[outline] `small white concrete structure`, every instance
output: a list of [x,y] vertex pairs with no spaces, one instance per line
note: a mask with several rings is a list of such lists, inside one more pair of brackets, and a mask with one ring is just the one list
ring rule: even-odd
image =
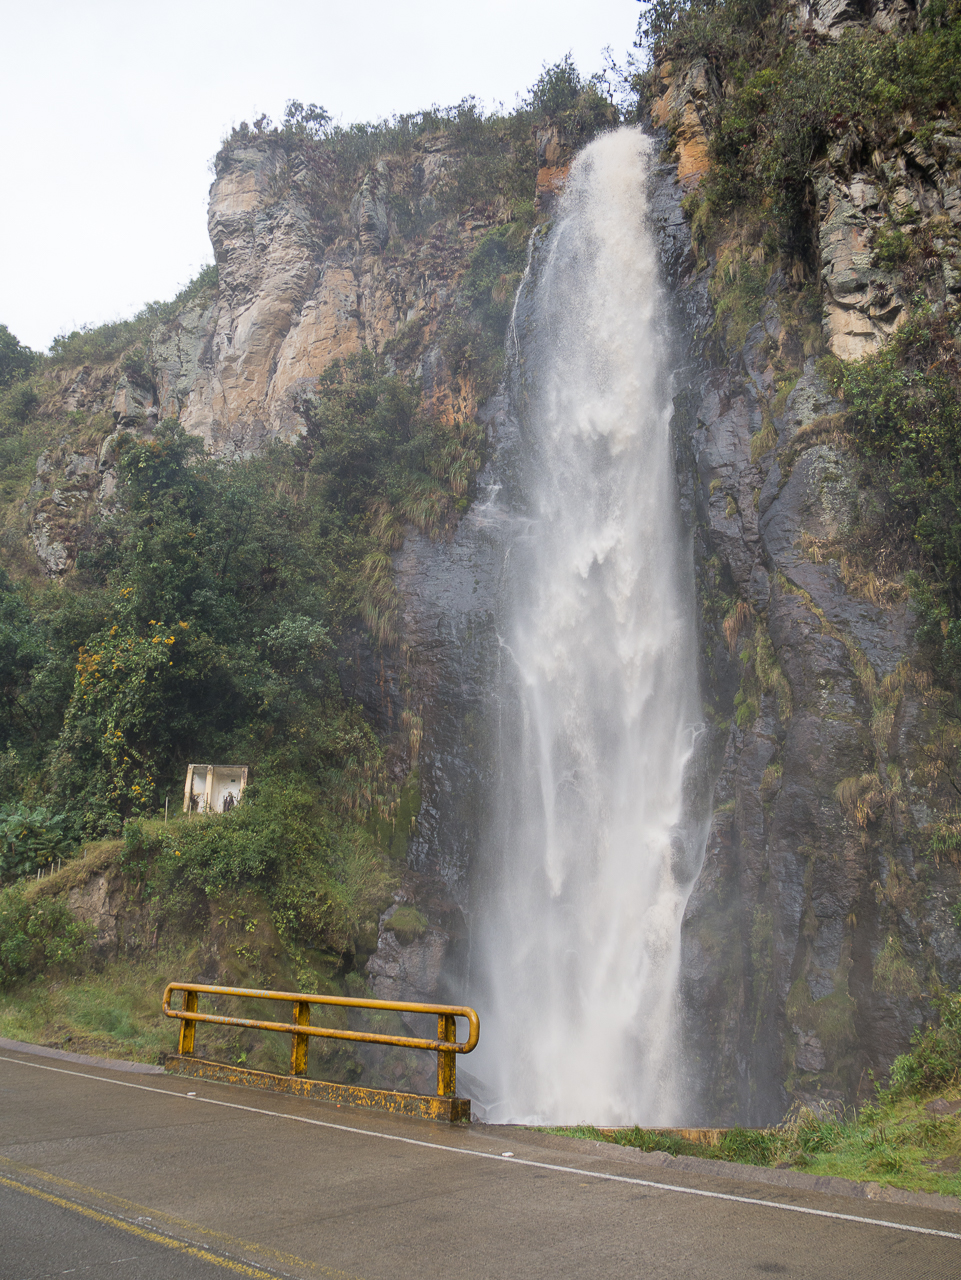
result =
[[231,766],[207,764],[189,764],[187,771],[184,796],[183,812],[190,814],[197,813],[202,814],[227,812],[239,803],[247,782],[248,766]]

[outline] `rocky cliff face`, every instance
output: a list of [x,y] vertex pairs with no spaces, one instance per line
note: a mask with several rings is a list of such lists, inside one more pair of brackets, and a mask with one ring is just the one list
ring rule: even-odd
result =
[[213,311],[185,316],[180,326],[156,344],[161,416],[179,415],[183,425],[216,452],[254,452],[271,439],[292,439],[304,431],[303,401],[329,364],[368,347],[378,352],[404,331],[416,337],[404,354],[418,356],[428,392],[452,415],[470,416],[474,407],[468,387],[455,385],[435,344],[438,332],[451,307],[457,280],[477,239],[494,221],[483,214],[463,220],[452,232],[443,223],[425,243],[412,247],[398,234],[389,199],[399,191],[409,192],[420,207],[429,207],[452,159],[441,143],[408,163],[378,161],[362,180],[349,205],[349,231],[332,239],[310,204],[317,197],[307,162],[276,144],[234,148],[222,157],[210,197],[209,229],[220,276],[219,298]]
[[[787,281],[775,271],[768,283],[757,321],[733,351],[702,346],[675,404],[679,478],[694,534],[702,611],[705,686],[711,711],[717,779],[708,856],[686,914],[684,988],[692,1088],[701,1090],[699,1116],[712,1122],[770,1123],[793,1101],[828,1107],[871,1093],[871,1071],[883,1075],[907,1043],[939,983],[955,989],[961,979],[961,937],[950,906],[958,899],[958,870],[930,853],[926,825],[947,801],[923,766],[942,730],[912,642],[916,625],[902,582],[852,554],[857,530],[874,499],[839,428],[844,413],[802,345]],[[876,351],[907,317],[909,301],[920,290],[936,310],[957,301],[961,141],[944,122],[922,134],[921,122],[907,118],[861,169],[849,139],[835,144],[817,174],[815,211],[824,348],[846,362]],[[707,168],[712,97],[723,91],[702,59],[688,66],[663,65],[654,121],[670,126],[681,190],[691,191]],[[708,331],[714,318],[704,289],[717,293],[722,248],[713,261],[692,270],[693,256],[665,261],[686,308],[689,336]],[[873,15],[842,5],[814,5],[798,13],[799,29],[831,39],[853,23],[883,30],[914,20],[903,6],[878,6]],[[877,247],[892,224],[929,250],[920,268],[879,263]]]
[[[957,873],[920,861],[929,796],[912,778],[912,765],[933,726],[908,672],[913,620],[905,602],[876,602],[844,579],[839,549],[858,518],[857,469],[844,451],[818,434],[836,408],[810,361],[773,422],[771,447],[751,455],[773,396],[764,348],[783,332],[773,299],[735,364],[708,372],[693,388],[680,425],[696,469],[693,481],[707,654],[717,712],[715,739],[720,755],[713,828],[705,866],[688,907],[685,987],[695,1052],[703,1056],[707,1079],[706,1114],[759,1122],[780,1115],[789,1097],[847,1099],[868,1088],[868,1070],[884,1071],[905,1047],[932,980],[956,987],[961,974],[961,941],[947,906],[957,895]],[[717,594],[731,602],[718,635]],[[824,545],[835,553],[814,560],[809,552]]]
[[[224,147],[211,190],[208,223],[219,275],[219,288],[153,331],[139,368],[128,373],[121,363],[58,371],[48,407],[52,417],[70,416],[60,438],[38,460],[37,476],[23,511],[36,552],[46,572],[54,577],[72,568],[85,527],[97,510],[109,505],[116,486],[115,447],[118,432],[149,433],[161,419],[175,417],[216,456],[239,457],[258,452],[274,440],[290,441],[303,434],[316,381],[333,362],[367,349],[386,353],[390,367],[420,377],[428,410],[447,422],[470,420],[477,411],[477,395],[469,367],[451,370],[440,343],[471,254],[484,233],[510,217],[507,203],[496,195],[457,218],[438,218],[436,195],[464,158],[443,135],[426,138],[413,154],[377,161],[350,189],[294,149],[267,135]],[[410,223],[429,229],[412,235]]]

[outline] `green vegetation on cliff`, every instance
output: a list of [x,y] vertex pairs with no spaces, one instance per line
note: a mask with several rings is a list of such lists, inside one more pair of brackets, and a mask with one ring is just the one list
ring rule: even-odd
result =
[[123,356],[123,371],[146,374],[146,352],[144,346],[157,326],[172,321],[188,308],[205,308],[216,298],[219,271],[214,263],[203,268],[170,302],[150,302],[131,319],[109,322],[96,326],[89,326],[55,337],[50,346],[49,359],[54,366],[71,367],[88,363],[94,364],[108,362]]
[[776,230],[780,250],[813,267],[815,244],[812,236],[816,170],[832,151],[854,168],[888,143],[916,138],[924,147],[938,146],[939,121],[961,122],[961,16],[957,3],[934,0],[921,8],[918,29],[885,31],[854,25],[827,37],[803,26],[794,7],[781,0],[693,0],[685,5],[672,0],[653,0],[640,24],[639,38],[659,62],[703,60],[717,92],[712,95],[709,146],[711,167],[698,193],[711,218],[723,218],[753,207],[764,212]]
[[[40,974],[90,968],[89,932],[74,921],[63,899],[59,860],[76,858],[89,840],[125,832],[106,874],[122,876],[133,947],[139,955],[158,935],[195,941],[194,966],[206,963],[249,982],[312,988],[363,965],[377,942],[377,917],[389,903],[417,811],[403,777],[416,761],[418,717],[409,715],[393,737],[381,739],[340,687],[336,653],[359,615],[389,641],[395,607],[389,555],[409,525],[438,534],[466,503],[479,461],[478,429],[431,419],[414,380],[388,374],[384,360],[366,351],[328,367],[307,407],[308,429],[301,439],[231,463],[211,457],[172,419],[148,433],[120,432],[110,442],[119,484],[112,504],[82,529],[75,570],[62,582],[45,582],[35,572],[0,579],[0,628],[3,638],[0,710],[0,883],[0,987]],[[251,764],[253,777],[242,805],[228,815],[182,820],[179,815],[186,763],[213,759]],[[258,936],[225,940],[211,959],[211,919],[230,919],[243,898]],[[9,438],[32,441],[44,422],[32,412],[23,426],[9,419]],[[11,570],[31,564],[8,535]],[[44,873],[24,900],[21,877]],[[169,801],[173,821],[156,820]]]
[[124,818],[153,811],[170,795],[176,804],[181,775],[190,759],[270,758],[320,775],[330,758],[329,725],[350,719],[333,678],[331,627],[340,622],[352,596],[352,569],[361,551],[341,530],[351,517],[335,509],[332,529],[327,505],[290,448],[232,466],[197,457],[197,444],[173,422],[159,426],[151,440],[122,437],[117,441],[120,505],[89,528],[76,574],[68,585],[2,583],[8,643],[2,730],[6,745],[3,798],[42,797],[59,812],[70,812],[78,834],[90,837],[117,831]]
[[909,319],[880,351],[852,364],[830,361],[825,371],[843,400],[848,438],[864,462],[863,483],[873,498],[859,536],[864,544],[890,548],[909,575],[920,620],[919,639],[939,681],[949,689],[961,692],[961,357],[961,307],[936,310],[920,301]]
[[[772,359],[786,395],[805,357],[824,351],[819,323],[825,202],[836,198],[818,187],[825,178],[840,175],[875,184],[882,213],[870,240],[870,269],[887,273],[876,282],[877,310],[897,309],[891,293],[896,290],[903,312],[889,341],[859,360],[828,358],[821,368],[842,403],[843,413],[804,429],[783,461],[831,436],[860,457],[865,500],[848,551],[908,580],[920,615],[920,638],[938,682],[961,692],[961,526],[958,519],[961,424],[961,311],[941,284],[942,268],[951,275],[957,266],[958,230],[946,216],[928,217],[903,185],[909,168],[950,195],[942,169],[956,152],[961,121],[961,8],[951,0],[930,0],[915,17],[885,28],[840,20],[830,32],[804,23],[784,0],[652,0],[641,21],[638,39],[662,67],[702,67],[704,99],[698,108],[706,134],[709,167],[686,203],[701,264],[716,262],[710,284],[719,333],[729,353],[737,351],[770,297],[794,335]],[[651,96],[661,83],[654,68],[636,81]],[[774,434],[755,436],[758,457],[775,444]],[[668,121],[675,138],[682,121]]]

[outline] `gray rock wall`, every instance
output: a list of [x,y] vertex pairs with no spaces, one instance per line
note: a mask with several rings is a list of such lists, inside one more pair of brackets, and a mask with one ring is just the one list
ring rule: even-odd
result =
[[[683,986],[690,1088],[699,1101],[692,1121],[758,1124],[777,1120],[792,1101],[835,1107],[872,1092],[869,1071],[883,1076],[928,1008],[927,998],[940,981],[956,987],[961,976],[961,937],[945,906],[957,897],[958,872],[924,857],[925,786],[912,768],[934,723],[920,683],[911,684],[913,618],[904,592],[878,593],[874,578],[859,581],[843,557],[871,495],[836,429],[840,409],[809,358],[789,395],[778,397],[773,359],[786,345],[775,276],[762,316],[740,351],[722,362],[694,362],[675,402],[679,481],[694,529],[701,609],[704,693],[713,729],[714,817],[706,861],[686,912]],[[682,296],[680,323],[704,322],[696,281],[677,275],[677,251],[665,264]]]

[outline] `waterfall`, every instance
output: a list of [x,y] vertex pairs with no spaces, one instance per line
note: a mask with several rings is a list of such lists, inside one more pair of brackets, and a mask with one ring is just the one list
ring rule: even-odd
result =
[[665,1124],[681,1116],[677,998],[681,917],[704,852],[705,825],[691,816],[685,777],[700,729],[690,544],[679,519],[670,435],[671,391],[665,300],[658,278],[658,257],[645,206],[654,145],[638,129],[624,128],[598,139],[576,157],[551,230],[536,246],[516,335],[515,399],[521,424],[511,480],[499,497],[513,530],[505,557],[497,729],[498,778],[492,783],[485,857],[473,890],[471,995],[483,1012],[481,1046],[468,1066],[475,1095],[490,1120],[550,1123]]

